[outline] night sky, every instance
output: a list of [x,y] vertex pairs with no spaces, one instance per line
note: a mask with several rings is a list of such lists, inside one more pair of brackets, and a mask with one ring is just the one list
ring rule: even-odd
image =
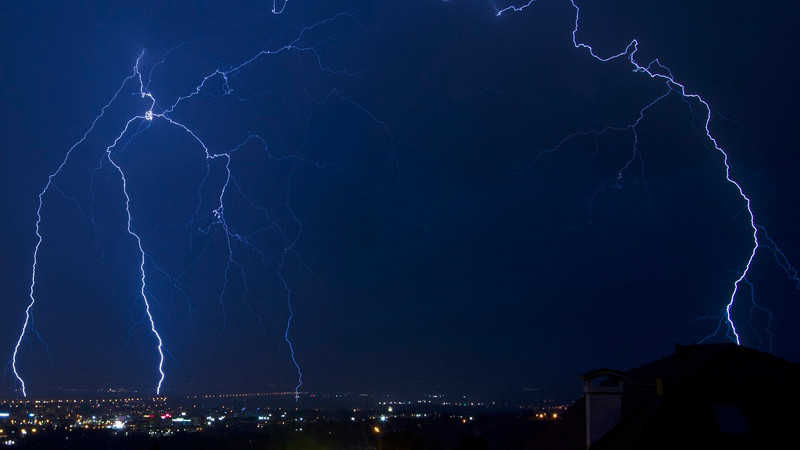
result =
[[[668,91],[665,83],[634,71],[625,57],[604,64],[572,44],[575,9],[567,0],[543,0],[522,11],[497,15],[490,1],[292,1],[276,16],[271,2],[84,2],[4,2],[0,50],[0,204],[1,292],[0,348],[10,361],[29,301],[39,192],[108,102],[118,95],[66,162],[43,197],[35,304],[16,362],[30,396],[120,387],[155,394],[158,356],[140,292],[139,249],[126,228],[125,198],[119,173],[106,156],[107,147],[126,176],[133,230],[141,237],[151,312],[164,344],[164,394],[294,390],[298,376],[284,335],[291,306],[294,313],[289,333],[307,392],[456,393],[492,400],[573,400],[581,395],[580,373],[603,366],[624,370],[671,353],[674,343],[729,342],[729,328],[719,320],[753,245],[745,202],[726,179],[723,158],[705,136],[705,107],[674,92],[648,110],[636,128],[564,138],[576,132],[632,125],[643,107]],[[750,196],[763,245],[768,234],[783,253],[762,245],[732,310],[743,344],[800,362],[800,293],[780,262],[800,260],[797,139],[799,6],[791,2],[657,1],[582,1],[578,41],[590,43],[601,57],[616,54],[638,38],[640,64],[658,58],[690,92],[700,94],[713,108],[710,130],[730,155],[731,175]],[[20,396],[10,363],[0,378],[1,395]],[[152,122],[142,118],[151,106],[134,71],[138,56],[143,89],[156,100]],[[617,177],[633,154],[636,133],[639,156]]]

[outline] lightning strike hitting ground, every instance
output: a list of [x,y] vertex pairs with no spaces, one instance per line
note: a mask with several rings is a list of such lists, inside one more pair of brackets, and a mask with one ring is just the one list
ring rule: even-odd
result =
[[[352,14],[340,13],[297,31],[293,40],[257,52],[242,62],[226,68],[218,68],[201,77],[199,82],[173,99],[156,98],[150,87],[155,69],[165,61],[171,52],[194,41],[182,44],[168,51],[160,62],[153,64],[146,79],[142,74],[144,52],[138,55],[131,74],[126,77],[79,140],[69,148],[55,171],[51,173],[39,194],[34,231],[36,236],[27,305],[24,311],[24,320],[14,347],[11,365],[24,397],[29,395],[18,358],[26,333],[35,331],[31,324],[37,297],[37,274],[44,237],[41,227],[45,212],[45,196],[54,190],[69,198],[55,183],[78,148],[83,146],[109,108],[130,90],[145,102],[147,107],[130,114],[113,140],[105,145],[98,168],[106,161],[112,166],[125,202],[126,235],[134,242],[137,255],[138,298],[144,305],[143,320],[154,340],[158,363],[153,375],[156,395],[161,393],[167,376],[164,365],[169,339],[162,339],[153,311],[156,304],[148,283],[154,271],[165,276],[173,287],[188,299],[188,292],[179,284],[184,273],[176,276],[161,268],[137,229],[137,217],[131,207],[133,193],[129,192],[129,173],[117,157],[131,142],[155,124],[166,125],[191,141],[203,152],[205,172],[197,192],[197,205],[187,225],[206,235],[223,234],[226,257],[220,291],[215,293],[222,317],[220,335],[226,330],[227,322],[225,298],[236,278],[242,282],[245,302],[249,296],[248,272],[237,255],[238,245],[266,260],[268,255],[248,236],[230,224],[230,195],[237,194],[264,217],[265,226],[273,226],[280,235],[282,247],[277,253],[274,274],[282,288],[286,314],[282,336],[296,375],[295,400],[299,399],[303,376],[292,336],[296,294],[286,273],[291,258],[300,259],[297,249],[303,230],[303,223],[289,204],[293,192],[288,182],[283,204],[294,229],[288,231],[276,224],[269,211],[249,198],[237,181],[234,164],[237,153],[249,145],[257,145],[272,159],[323,165],[299,156],[272,156],[267,139],[257,134],[249,134],[236,145],[224,150],[215,149],[203,132],[176,114],[183,104],[209,94],[211,84],[217,83],[222,91],[212,95],[234,98],[246,102],[232,86],[229,80],[262,60],[288,53],[310,55],[320,73],[349,76],[354,74],[328,67],[314,45],[304,44],[305,36],[317,28],[341,20],[359,21]],[[633,141],[630,157],[615,172],[614,176],[597,189],[590,199],[590,207],[596,197],[613,188],[620,189],[627,176],[643,181],[643,174],[632,173],[643,164],[639,146],[639,126],[653,107],[670,96],[677,96],[691,106],[702,107],[704,139],[722,156],[724,180],[742,200],[749,225],[749,256],[739,267],[724,306],[718,316],[706,317],[719,320],[717,328],[707,339],[718,335],[723,327],[727,329],[727,337],[738,344],[742,343],[733,308],[743,290],[749,290],[752,303],[749,314],[762,313],[768,315],[767,333],[771,335],[772,312],[755,303],[752,284],[748,278],[754,260],[760,249],[771,251],[777,263],[800,290],[800,277],[786,256],[756,220],[751,201],[741,185],[732,175],[728,154],[710,131],[712,108],[703,97],[688,90],[685,84],[676,80],[669,68],[656,59],[645,64],[636,60],[639,43],[635,38],[620,52],[606,56],[578,38],[581,16],[578,0],[568,0],[574,12],[574,26],[571,33],[573,47],[602,62],[626,59],[634,72],[663,84],[664,91],[642,107],[634,121],[571,134],[551,148],[542,150],[524,161],[524,165],[533,164],[542,155],[558,151],[569,141],[579,136],[598,136],[613,132],[631,132]],[[383,131],[390,141],[395,142],[388,123],[350,96],[330,87],[323,100],[336,99],[348,104]],[[209,188],[215,165],[222,165],[222,181],[212,194],[214,206],[207,211],[200,208],[206,196],[201,191]],[[538,0],[532,0],[517,6],[499,7],[493,4],[497,17],[513,12],[520,13],[533,6]],[[292,6],[289,1],[273,0],[270,11],[277,16]],[[392,152],[391,157],[400,176],[400,163]],[[210,221],[202,224],[201,217]]]
[[[672,94],[678,94],[686,103],[694,102],[699,103],[705,111],[703,129],[706,139],[723,158],[724,174],[725,179],[744,202],[752,237],[752,246],[748,258],[743,263],[733,284],[730,296],[726,302],[723,311],[720,315],[703,317],[719,319],[719,325],[714,332],[700,342],[703,342],[717,335],[724,324],[727,328],[727,337],[741,346],[741,340],[732,311],[743,283],[750,285],[751,319],[754,310],[765,311],[769,318],[767,333],[771,335],[769,329],[773,316],[769,310],[757,305],[753,297],[752,286],[747,279],[748,274],[759,249],[764,248],[772,252],[778,265],[785,271],[788,278],[796,283],[796,287],[800,289],[799,279],[797,272],[775,242],[767,237],[765,228],[756,222],[750,198],[746,194],[740,183],[732,177],[728,154],[712,134],[709,127],[712,119],[712,112],[710,104],[698,94],[689,92],[684,84],[676,80],[670,69],[655,59],[646,64],[639,63],[636,59],[639,43],[637,39],[632,39],[623,51],[609,56],[600,56],[590,44],[579,41],[578,36],[581,17],[577,0],[568,0],[575,11],[572,43],[576,49],[586,50],[591,57],[601,62],[609,62],[624,57],[630,62],[633,71],[665,84],[666,92],[643,107],[640,111],[637,119],[633,123],[606,127],[600,130],[580,131],[565,137],[555,147],[541,151],[529,158],[526,164],[534,162],[539,156],[556,151],[571,139],[580,136],[592,135],[599,136],[612,131],[630,131],[635,138],[630,159],[619,169],[615,178],[607,182],[595,192],[590,201],[591,206],[596,196],[606,191],[607,187],[621,188],[621,181],[630,170],[632,164],[638,160],[642,165],[638,145],[639,137],[637,128],[649,109]],[[511,12],[520,12],[532,6],[538,0],[531,0],[519,6],[494,7],[498,16]],[[759,238],[759,229],[767,242],[765,246]]]
[[[232,241],[237,241],[260,254],[259,250],[242,235],[234,231],[228,226],[225,213],[225,200],[228,189],[234,182],[230,165],[234,153],[249,142],[261,142],[268,151],[265,139],[258,136],[248,136],[243,143],[229,151],[212,152],[193,130],[170,116],[182,103],[200,94],[208,82],[216,77],[222,78],[226,86],[225,95],[235,94],[233,90],[227,87],[228,76],[244,69],[260,58],[291,51],[316,54],[315,48],[298,45],[305,34],[317,27],[344,17],[353,17],[348,14],[339,14],[301,30],[294,41],[271,50],[263,50],[240,64],[225,70],[219,69],[203,77],[202,81],[187,94],[179,97],[161,112],[153,112],[158,106],[157,100],[146,88],[150,80],[144,80],[140,70],[140,66],[144,52],[136,59],[132,74],[125,78],[111,99],[102,109],[82,138],[69,149],[61,163],[51,175],[40,194],[35,227],[37,242],[34,250],[30,289],[30,300],[25,310],[25,318],[13,352],[11,364],[15,376],[19,382],[23,396],[28,394],[24,380],[19,368],[17,356],[30,324],[32,311],[36,302],[36,282],[39,253],[44,238],[40,231],[44,199],[77,147],[84,143],[108,108],[115,103],[123,90],[133,81],[137,82],[136,89],[141,98],[149,101],[149,108],[128,120],[122,130],[106,149],[103,156],[113,167],[118,174],[124,196],[127,221],[126,232],[134,239],[139,255],[139,294],[145,306],[145,313],[150,331],[155,338],[158,357],[156,395],[160,394],[165,377],[164,366],[164,343],[159,333],[151,310],[152,306],[148,294],[146,264],[154,259],[145,251],[141,237],[135,230],[135,219],[130,207],[130,198],[126,173],[123,168],[114,158],[113,151],[124,138],[128,136],[123,148],[152,123],[158,121],[164,121],[190,136],[204,150],[206,163],[206,174],[200,188],[204,186],[211,172],[211,161],[224,160],[225,180],[217,194],[218,200],[216,208],[211,211],[214,220],[205,229],[205,233],[211,233],[213,227],[220,227],[224,233],[228,254],[222,289],[218,296],[223,318],[222,331],[225,327],[225,305],[223,299],[227,291],[231,271],[236,269],[247,284],[245,269],[235,259]],[[277,275],[285,290],[288,313],[283,338],[289,350],[291,360],[297,372],[297,384],[294,389],[295,399],[299,399],[299,390],[302,385],[302,374],[291,336],[291,328],[294,312],[292,305],[292,291],[283,272],[287,256],[293,253],[302,231],[301,224],[287,203],[287,208],[298,227],[297,233],[293,236],[283,235],[285,244],[277,270]],[[282,13],[287,3],[276,2],[272,8],[275,15]],[[317,55],[320,71],[328,71]],[[200,201],[194,215],[199,215]],[[173,282],[173,288],[184,291]],[[162,272],[154,263],[155,270]],[[198,190],[198,199],[203,197]]]

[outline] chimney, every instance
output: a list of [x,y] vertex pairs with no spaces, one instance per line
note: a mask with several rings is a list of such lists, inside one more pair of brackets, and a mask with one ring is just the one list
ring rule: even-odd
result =
[[626,375],[622,372],[610,369],[602,368],[583,375],[586,410],[586,445],[587,449],[599,439],[619,424],[622,411],[622,397]]

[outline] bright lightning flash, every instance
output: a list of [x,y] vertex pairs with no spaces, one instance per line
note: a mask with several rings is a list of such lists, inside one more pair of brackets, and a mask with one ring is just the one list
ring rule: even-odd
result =
[[[51,188],[59,189],[53,182],[61,173],[75,150],[86,141],[108,109],[131,83],[136,83],[137,95],[149,102],[149,108],[141,114],[129,118],[120,132],[103,153],[103,159],[111,164],[118,176],[125,199],[126,231],[136,244],[138,251],[139,295],[144,304],[146,317],[150,332],[155,338],[158,357],[156,394],[160,394],[165,377],[164,364],[165,348],[153,315],[146,266],[149,260],[160,271],[146,251],[141,237],[136,231],[136,222],[130,206],[130,198],[125,170],[115,159],[114,149],[118,148],[125,137],[127,144],[154,121],[163,121],[191,137],[204,151],[206,163],[206,175],[201,187],[209,176],[211,161],[220,160],[224,162],[225,180],[217,192],[218,203],[211,213],[213,221],[204,232],[210,233],[212,227],[217,227],[223,231],[226,240],[228,259],[224,272],[224,282],[219,298],[224,319],[225,306],[222,300],[226,292],[232,271],[238,270],[242,277],[246,278],[244,268],[235,258],[233,244],[237,242],[263,256],[262,252],[243,235],[231,229],[226,219],[225,199],[229,189],[235,184],[230,165],[235,153],[249,143],[261,143],[267,151],[266,140],[257,135],[250,135],[240,144],[231,150],[215,152],[187,125],[172,118],[171,114],[184,102],[202,94],[205,85],[215,78],[221,79],[226,87],[225,95],[236,94],[233,90],[227,87],[228,77],[237,73],[262,58],[287,52],[310,53],[322,72],[333,72],[324,66],[314,47],[300,44],[308,32],[315,28],[343,18],[354,18],[347,14],[338,14],[300,30],[290,43],[268,50],[263,50],[238,65],[225,69],[218,69],[203,77],[199,84],[167,106],[162,108],[149,90],[140,70],[140,65],[144,52],[136,59],[132,74],[125,78],[108,103],[104,106],[87,131],[67,152],[56,170],[50,174],[44,187],[40,192],[36,215],[35,232],[37,239],[34,250],[29,293],[29,301],[25,310],[25,318],[14,348],[11,364],[15,377],[19,381],[23,397],[28,395],[25,382],[20,371],[18,358],[21,346],[31,323],[32,311],[36,302],[37,272],[41,247],[44,239],[41,231],[44,209],[44,198]],[[288,316],[282,338],[288,347],[292,363],[297,373],[297,383],[294,390],[297,400],[302,383],[302,374],[291,336],[291,326],[295,315],[292,305],[292,291],[284,271],[289,255],[297,256],[294,250],[302,230],[301,224],[286,200],[285,205],[299,230],[293,235],[280,231],[285,243],[277,270],[277,275],[286,293]],[[276,0],[271,11],[277,15],[285,9],[287,2]],[[269,218],[266,210],[250,202],[252,206],[260,210]],[[348,99],[352,105],[362,112],[367,111]],[[169,277],[175,287],[185,294],[183,290],[175,284],[174,278]],[[330,95],[341,96],[334,92]],[[250,200],[239,190],[241,195]]]
[[[766,236],[766,230],[756,222],[751,201],[740,184],[732,177],[729,156],[710,131],[712,111],[708,102],[698,94],[689,92],[684,84],[676,80],[669,68],[656,59],[644,65],[636,60],[639,43],[635,38],[621,52],[607,56],[600,56],[590,44],[578,40],[580,20],[580,8],[577,0],[568,0],[574,10],[574,26],[572,32],[572,43],[576,49],[586,50],[591,57],[601,62],[608,62],[625,57],[630,62],[633,71],[664,83],[666,91],[641,109],[637,119],[632,123],[608,127],[598,130],[576,132],[561,140],[556,147],[541,151],[530,159],[534,161],[543,154],[558,150],[568,141],[575,137],[589,135],[598,136],[611,131],[631,131],[634,137],[632,156],[618,171],[616,177],[598,190],[592,198],[604,191],[607,186],[621,187],[620,182],[623,177],[630,169],[633,162],[640,160],[638,145],[638,126],[649,109],[673,93],[678,95],[688,103],[694,102],[702,106],[705,113],[703,128],[706,139],[722,157],[725,179],[744,202],[752,238],[749,255],[738,272],[720,318],[720,324],[724,323],[728,330],[727,336],[741,346],[741,340],[732,310],[743,284],[749,284],[747,277],[759,249],[763,248],[772,251],[778,264],[800,290],[800,284],[797,272],[777,245]],[[500,16],[509,12],[520,12],[532,6],[538,0],[531,0],[519,6],[495,7],[496,14]],[[765,311],[771,319],[773,315],[767,309],[759,306],[753,300],[751,312],[756,309]],[[715,332],[703,340],[707,340],[717,335],[720,330],[719,326]],[[759,230],[761,230],[767,245],[761,243]]]
[[[126,231],[136,244],[138,251],[139,296],[143,302],[150,332],[155,338],[158,357],[156,393],[160,393],[165,379],[164,364],[165,346],[157,329],[148,288],[147,266],[148,260],[159,270],[146,250],[141,237],[136,231],[136,221],[131,209],[126,172],[115,159],[114,151],[125,137],[127,143],[153,122],[162,121],[188,136],[203,149],[208,177],[212,160],[224,162],[224,182],[216,193],[215,207],[211,213],[213,221],[204,232],[210,232],[212,227],[223,232],[226,240],[228,260],[224,271],[224,283],[219,296],[224,317],[225,310],[222,298],[228,288],[229,277],[236,271],[245,279],[244,267],[235,259],[234,244],[238,243],[262,255],[256,246],[243,235],[232,229],[227,220],[225,202],[229,189],[239,190],[232,173],[231,162],[236,152],[250,142],[261,143],[267,151],[266,140],[256,135],[248,136],[242,143],[230,150],[213,151],[190,126],[172,117],[172,113],[184,102],[202,94],[208,83],[220,82],[224,88],[224,95],[236,95],[227,80],[260,59],[286,52],[309,53],[317,63],[321,72],[342,73],[327,68],[313,46],[301,44],[304,35],[315,27],[344,18],[355,19],[347,14],[339,14],[298,31],[296,38],[287,44],[260,51],[240,64],[224,69],[219,68],[208,74],[193,88],[170,103],[160,103],[150,92],[139,68],[144,52],[137,58],[131,74],[125,78],[112,97],[79,140],[69,148],[60,164],[48,177],[43,189],[39,192],[35,226],[36,244],[34,248],[28,303],[25,309],[25,318],[15,345],[11,365],[25,397],[27,393],[25,382],[20,372],[18,355],[27,331],[31,326],[31,315],[36,302],[37,270],[43,238],[41,230],[45,197],[52,188],[59,189],[54,183],[77,148],[82,145],[109,108],[130,84],[135,84],[136,94],[149,103],[149,108],[129,118],[114,140],[106,147],[102,158],[110,163],[118,176],[125,199]],[[725,179],[741,198],[745,205],[752,238],[749,256],[741,266],[721,316],[728,329],[728,336],[739,345],[741,341],[732,310],[743,284],[751,286],[747,277],[758,250],[764,248],[773,252],[778,263],[800,287],[800,278],[785,256],[756,221],[750,199],[740,184],[732,177],[728,154],[710,131],[712,111],[708,102],[698,94],[690,92],[657,58],[644,65],[636,60],[639,42],[633,39],[623,51],[609,56],[600,56],[591,45],[579,41],[580,10],[577,0],[568,0],[575,12],[572,42],[576,49],[584,50],[597,61],[607,62],[624,58],[630,62],[633,71],[663,83],[666,91],[643,107],[634,122],[597,130],[577,132],[563,139],[558,145],[539,154],[555,151],[572,138],[585,135],[599,135],[613,131],[630,131],[635,137],[631,158],[619,169],[607,186],[619,186],[623,177],[640,158],[638,146],[638,126],[650,109],[662,100],[673,94],[680,96],[685,102],[701,106],[705,113],[703,127],[705,138],[723,158]],[[302,226],[286,200],[286,206],[297,228],[295,233],[280,233],[285,243],[276,272],[285,292],[288,316],[283,337],[297,373],[296,399],[303,382],[290,331],[295,314],[292,304],[292,290],[284,272],[289,256],[296,256],[295,246],[300,238]],[[348,96],[332,90],[328,96],[344,100],[388,131],[387,125]],[[494,7],[498,16],[512,12],[522,12],[537,1],[531,0],[520,6]],[[281,14],[287,6],[288,1],[274,0],[271,12]]]

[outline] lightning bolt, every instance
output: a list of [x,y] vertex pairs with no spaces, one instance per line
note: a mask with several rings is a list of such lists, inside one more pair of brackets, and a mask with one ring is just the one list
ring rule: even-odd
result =
[[[288,234],[272,220],[266,209],[257,205],[242,192],[233,175],[231,165],[235,153],[251,143],[261,144],[269,157],[276,160],[291,159],[293,155],[281,157],[271,155],[267,141],[258,135],[251,135],[233,149],[225,151],[212,151],[196,131],[171,116],[181,104],[197,96],[203,95],[207,84],[216,79],[221,81],[225,96],[232,95],[245,102],[229,85],[230,78],[260,59],[288,52],[308,53],[317,63],[320,71],[331,74],[350,75],[346,72],[328,69],[313,45],[301,45],[302,41],[308,33],[318,27],[348,18],[358,23],[351,14],[340,13],[299,30],[293,39],[284,45],[260,51],[238,64],[228,68],[219,68],[204,76],[196,86],[163,107],[148,89],[154,69],[166,60],[154,64],[146,80],[140,69],[144,51],[136,59],[132,73],[124,79],[114,94],[79,140],[69,148],[56,170],[50,174],[40,194],[36,215],[35,232],[37,239],[34,249],[29,297],[22,326],[14,348],[11,364],[14,374],[20,385],[23,396],[28,396],[26,384],[20,372],[18,356],[27,332],[31,329],[32,313],[36,303],[37,274],[40,251],[44,239],[41,230],[44,207],[44,198],[51,189],[61,190],[54,183],[77,148],[84,143],[111,106],[115,103],[128,85],[135,82],[137,94],[149,105],[146,110],[129,118],[116,137],[106,149],[98,169],[103,167],[102,160],[108,161],[119,178],[125,200],[126,232],[134,240],[138,252],[139,296],[143,302],[149,331],[155,339],[158,356],[156,394],[160,394],[165,378],[164,362],[166,349],[152,312],[153,305],[148,283],[147,271],[150,265],[158,272],[166,275],[171,285],[188,298],[187,292],[179,285],[181,276],[174,277],[157,265],[154,258],[146,250],[141,235],[136,232],[126,172],[114,156],[157,121],[167,123],[189,136],[203,150],[206,163],[206,173],[197,193],[198,203],[189,225],[193,223],[201,216],[202,190],[212,170],[211,163],[217,160],[223,161],[224,182],[216,192],[217,200],[208,225],[197,230],[209,235],[219,228],[224,235],[228,258],[223,275],[223,284],[218,296],[223,319],[221,334],[225,328],[225,304],[223,300],[234,272],[238,272],[244,282],[247,297],[247,277],[245,269],[236,259],[234,244],[238,243],[266,259],[266,255],[246,236],[232,229],[226,218],[226,199],[231,188],[236,190],[278,230],[285,243],[276,272],[285,292],[288,312],[283,338],[289,350],[291,361],[297,373],[295,399],[299,399],[299,390],[303,384],[301,369],[291,332],[295,313],[292,302],[293,294],[286,271],[290,256],[302,263],[294,248],[302,235],[302,224],[289,204],[291,192],[289,187],[284,205],[298,230],[293,234]],[[271,13],[279,16],[287,6],[286,1],[274,0]],[[350,104],[374,119],[366,110],[351,99]],[[174,47],[168,53],[197,40]],[[296,161],[311,162],[297,156]],[[82,213],[88,214],[77,204]]]
[[[134,231],[132,226],[133,218],[130,208],[130,197],[128,193],[128,184],[125,173],[121,167],[113,158],[111,150],[116,146],[118,142],[127,132],[130,125],[135,121],[144,120],[149,121],[153,120],[152,114],[149,110],[144,117],[135,117],[129,120],[122,132],[106,150],[106,157],[119,174],[122,183],[122,187],[125,198],[125,208],[127,216],[127,225],[126,229],[128,234],[135,239],[139,251],[140,261],[139,265],[140,281],[140,294],[144,302],[146,315],[148,319],[151,332],[155,337],[157,341],[157,350],[159,357],[158,367],[159,377],[156,389],[156,395],[160,394],[165,375],[163,368],[164,356],[163,340],[157,330],[155,324],[151,311],[151,307],[146,290],[147,290],[147,284],[145,268],[145,261],[147,256],[143,248],[141,237]],[[136,71],[138,72],[138,59],[137,61]]]
[[[627,59],[634,72],[664,83],[667,91],[641,109],[637,118],[633,123],[617,126],[611,126],[598,130],[582,131],[571,134],[563,139],[554,147],[542,150],[526,160],[525,165],[535,162],[541,155],[559,150],[565,143],[579,136],[600,136],[611,131],[631,131],[634,136],[633,152],[630,158],[618,171],[615,177],[607,182],[594,193],[590,200],[590,209],[596,197],[611,187],[620,189],[623,177],[630,172],[634,162],[640,161],[637,128],[648,110],[672,94],[676,94],[691,107],[692,103],[699,104],[705,112],[703,122],[703,131],[705,138],[722,157],[725,179],[744,202],[747,217],[752,239],[749,255],[738,271],[729,296],[721,314],[715,317],[720,319],[719,325],[712,334],[703,339],[704,341],[716,336],[724,325],[727,329],[727,337],[741,346],[741,339],[732,311],[743,284],[749,285],[752,304],[751,317],[754,311],[764,311],[768,316],[771,324],[772,313],[764,307],[757,305],[753,297],[752,284],[746,279],[759,249],[765,248],[772,252],[778,265],[785,271],[788,278],[800,289],[800,277],[785,255],[773,240],[769,238],[764,227],[756,222],[750,197],[746,194],[741,184],[732,177],[729,155],[710,131],[712,112],[711,106],[701,95],[689,91],[684,83],[678,81],[669,69],[656,58],[645,65],[636,60],[636,55],[640,42],[635,38],[620,52],[603,57],[589,44],[578,39],[581,17],[577,0],[569,0],[574,12],[574,26],[572,30],[572,41],[574,48],[585,51],[596,60],[605,63],[623,58]],[[532,6],[538,0],[531,0],[523,4],[500,7],[493,3],[496,14],[500,16],[506,13],[521,12]],[[760,235],[766,244],[762,243]]]
[[27,396],[25,383],[19,372],[17,357],[25,335],[31,320],[31,312],[36,302],[35,295],[37,267],[40,248],[43,241],[43,237],[40,229],[42,218],[43,198],[54,185],[53,181],[60,174],[70,158],[74,150],[86,140],[89,135],[94,129],[99,120],[104,116],[107,110],[116,100],[123,88],[129,81],[137,76],[137,71],[134,69],[134,73],[125,78],[109,102],[103,106],[100,113],[94,120],[89,128],[84,134],[66,153],[63,159],[55,171],[49,175],[45,185],[38,195],[38,206],[36,212],[35,233],[37,237],[37,241],[34,250],[32,267],[31,272],[31,281],[29,291],[29,302],[25,310],[25,318],[18,338],[14,347],[12,359],[12,369],[15,376],[20,384],[23,396]]
[[[348,75],[352,74],[326,66],[314,45],[304,45],[303,40],[308,33],[317,27],[343,19],[357,20],[351,14],[341,13],[299,30],[294,39],[283,45],[260,51],[236,65],[226,68],[218,68],[205,76],[192,88],[169,103],[160,103],[149,89],[153,72],[175,48],[169,51],[162,60],[151,67],[150,76],[145,80],[139,67],[145,52],[137,57],[132,73],[126,77],[80,139],[69,148],[55,171],[50,174],[38,197],[35,226],[36,243],[34,248],[28,302],[24,312],[24,320],[14,347],[11,365],[23,395],[27,396],[26,384],[19,370],[19,351],[28,331],[32,331],[32,315],[36,302],[37,279],[40,251],[44,239],[41,229],[45,196],[53,189],[60,191],[54,180],[60,175],[75,150],[82,145],[128,85],[135,81],[136,93],[149,104],[146,109],[132,116],[103,153],[102,161],[108,161],[118,176],[125,199],[126,232],[135,243],[138,251],[139,296],[144,304],[149,331],[155,339],[158,357],[156,394],[160,394],[166,376],[164,368],[165,344],[158,331],[152,311],[152,296],[148,287],[148,267],[167,276],[171,284],[188,298],[186,291],[178,285],[183,274],[173,277],[156,264],[136,230],[136,221],[130,206],[131,198],[125,171],[114,155],[157,121],[168,124],[191,138],[204,152],[206,174],[197,193],[198,203],[189,224],[195,224],[201,214],[202,190],[212,169],[212,162],[220,161],[224,169],[224,182],[217,192],[210,223],[199,231],[209,234],[220,230],[224,235],[227,255],[221,291],[217,293],[223,318],[221,334],[225,327],[225,297],[232,277],[238,272],[247,290],[247,272],[236,256],[235,245],[241,245],[266,259],[266,255],[245,235],[232,228],[226,215],[226,200],[233,191],[238,193],[276,227],[284,243],[277,265],[276,274],[283,288],[288,312],[283,337],[297,375],[295,399],[299,398],[303,377],[291,331],[295,313],[293,304],[294,294],[286,270],[292,259],[301,259],[295,249],[303,231],[302,224],[290,206],[291,186],[287,186],[284,204],[296,228],[293,233],[287,233],[271,219],[266,209],[254,203],[240,189],[231,167],[234,155],[251,142],[261,145],[271,159],[292,159],[296,162],[310,162],[297,155],[280,157],[272,155],[265,139],[257,135],[247,136],[239,145],[227,150],[212,150],[192,127],[171,116],[187,100],[203,95],[208,84],[219,81],[223,90],[221,96],[232,96],[245,101],[230,85],[228,80],[261,59],[289,52],[309,54],[316,62],[320,71],[327,74]],[[541,155],[558,150],[567,142],[579,136],[598,136],[612,132],[631,132],[634,137],[633,149],[630,157],[609,181],[597,190],[590,201],[608,189],[621,188],[624,177],[630,175],[640,180],[644,176],[631,173],[642,163],[638,145],[638,129],[649,110],[669,96],[676,95],[689,104],[700,106],[704,112],[703,131],[705,138],[722,157],[725,179],[744,202],[752,238],[749,256],[740,266],[720,318],[720,325],[712,336],[716,335],[723,325],[727,327],[729,339],[742,344],[732,311],[743,284],[752,287],[747,277],[759,249],[764,248],[772,252],[777,262],[800,288],[798,273],[762,226],[757,224],[751,203],[740,183],[732,177],[728,154],[710,131],[712,110],[708,102],[676,79],[670,70],[657,59],[644,64],[636,59],[639,43],[635,38],[620,52],[603,57],[590,44],[579,41],[580,9],[577,0],[568,0],[574,11],[574,25],[571,35],[574,48],[603,63],[626,58],[633,71],[663,84],[666,91],[642,107],[637,118],[631,123],[574,133],[566,137],[553,147],[539,152],[526,162],[532,163]],[[327,96],[347,102],[381,127],[391,137],[387,124],[348,96],[333,89]],[[496,16],[522,12],[535,4],[537,0],[531,0],[518,6],[499,7],[493,3]],[[282,14],[289,4],[288,0],[273,0],[271,10],[274,15]],[[769,311],[753,302],[752,311]]]

